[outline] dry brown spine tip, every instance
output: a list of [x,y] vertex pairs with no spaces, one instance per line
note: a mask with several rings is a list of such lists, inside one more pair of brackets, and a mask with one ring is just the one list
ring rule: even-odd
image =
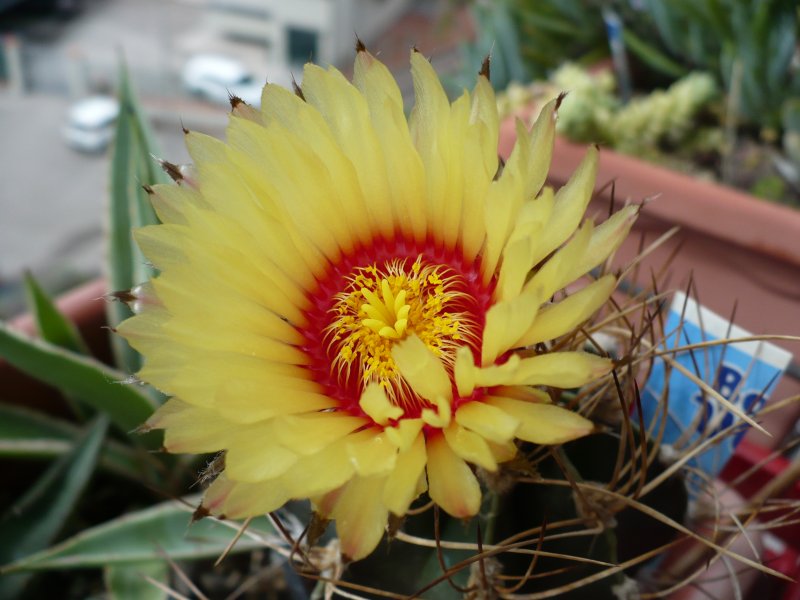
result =
[[405,515],[401,516],[397,516],[390,512],[387,525],[388,529],[388,537],[390,540],[394,538],[403,525],[405,521]]
[[341,563],[342,567],[345,567],[351,563],[354,562],[353,559],[343,552],[341,552]]
[[498,155],[498,166],[495,174],[493,178],[494,181],[497,181],[500,177],[501,176],[503,171],[506,164],[505,160],[502,156]]
[[365,45],[362,41],[357,35],[356,37],[355,49],[357,53],[368,51],[367,50]]
[[484,76],[487,80],[490,80],[490,69],[491,55],[487,54],[482,63],[479,73],[480,76]]
[[118,300],[123,302],[128,303],[137,299],[137,297],[129,290],[123,290],[121,291],[116,291],[108,293],[106,296],[107,299]]
[[558,111],[565,97],[567,96],[568,92],[564,91],[559,94],[557,98],[555,107],[555,111]]
[[[416,54],[422,54],[420,50],[418,49],[416,45],[413,45],[412,48],[412,52]],[[432,61],[431,57],[425,57],[426,60],[430,63],[432,63]]]
[[316,512],[314,512],[307,528],[306,537],[308,544],[312,546],[316,544],[325,532],[330,522],[330,520]]
[[199,505],[192,514],[191,523],[198,521],[211,515],[210,511],[202,505]]
[[235,110],[239,105],[244,103],[244,101],[239,97],[235,95],[231,94],[229,94],[229,100],[231,107],[232,110]]
[[297,83],[293,75],[292,76],[292,87],[295,94],[298,97],[302,100],[305,101],[305,97],[303,92],[301,88]]
[[142,188],[148,195],[153,195],[154,191],[152,187],[148,184],[144,184],[143,183]]
[[[136,434],[140,435],[149,433],[155,429],[146,422],[145,422],[131,431],[130,434]],[[162,451],[166,451],[165,447],[162,446],[159,450]]]
[[168,174],[173,181],[178,182],[182,181],[184,178],[178,166],[174,164],[164,160],[159,159],[159,163],[164,171]]

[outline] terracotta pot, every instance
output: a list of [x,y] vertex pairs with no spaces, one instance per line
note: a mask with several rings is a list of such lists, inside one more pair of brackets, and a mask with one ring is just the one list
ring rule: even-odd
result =
[[[94,356],[108,362],[110,358],[110,350],[107,330],[103,328],[106,322],[105,315],[105,301],[103,297],[106,292],[105,280],[97,279],[80,286],[58,298],[56,302],[58,307],[78,328],[88,345]],[[61,416],[67,416],[69,413],[58,391],[18,371],[0,359],[0,402],[15,404]],[[35,322],[31,315],[27,314],[9,321],[11,327],[33,337],[38,334]]]
[[[637,255],[641,244],[648,244],[677,224],[681,231],[642,262],[640,281],[649,283],[651,269],[658,273],[680,245],[680,251],[672,258],[668,288],[685,290],[692,274],[698,301],[719,314],[728,316],[736,305],[735,323],[756,334],[779,334],[800,336],[800,212],[761,200],[730,188],[688,176],[601,148],[596,193],[589,210],[603,220],[608,212],[612,190],[610,182],[614,181],[614,203],[618,208],[627,200],[636,202],[655,197],[643,210],[632,233],[617,253],[615,263],[622,266]],[[586,147],[557,138],[548,182],[558,188],[566,182],[585,154]],[[773,434],[772,438],[751,431],[747,436],[751,441],[767,447],[774,447],[782,441],[800,415],[798,406],[764,418],[764,427]],[[783,398],[800,393],[800,379],[787,373],[771,397]],[[506,120],[501,127],[500,154],[506,157],[511,150],[515,139],[513,120]],[[800,355],[800,343],[775,342],[796,355]]]

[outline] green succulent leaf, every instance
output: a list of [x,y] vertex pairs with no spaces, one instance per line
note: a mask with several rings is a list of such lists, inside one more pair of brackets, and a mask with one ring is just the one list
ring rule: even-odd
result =
[[582,32],[581,28],[574,20],[546,14],[542,12],[531,12],[522,13],[523,25],[527,24],[537,29],[556,34],[571,36],[580,36]]
[[81,356],[44,341],[30,338],[11,329],[0,322],[0,356],[18,369],[79,399],[86,404],[106,414],[114,424],[126,432],[130,432],[140,425],[151,415],[157,404],[153,399],[134,385],[124,383],[125,375],[92,358]]
[[44,291],[32,275],[28,273],[25,277],[25,284],[29,302],[29,307],[35,319],[41,337],[48,342],[74,352],[84,354],[89,354],[87,346],[74,324],[70,321],[60,312],[51,299]]
[[[171,501],[129,514],[87,530],[55,546],[0,569],[0,574],[36,570],[126,566],[161,560],[166,556],[174,560],[193,560],[219,557],[236,535],[236,528],[210,517],[191,524],[192,505],[198,501],[195,497],[184,501]],[[271,525],[264,516],[252,520],[247,531],[257,533],[256,538],[244,534],[231,549],[232,554],[265,547],[264,539],[268,538],[274,543],[278,542]]]
[[169,579],[169,564],[163,560],[156,560],[129,564],[108,566],[104,570],[104,577],[110,600],[165,600],[168,596],[163,590],[153,584],[150,580],[166,585]]
[[[29,308],[34,317],[40,336],[48,342],[79,354],[89,354],[88,348],[74,324],[64,316],[29,272],[25,276],[25,283],[28,300]],[[73,414],[81,421],[86,418],[85,410],[77,400],[69,395],[64,395],[65,399]]]
[[[0,564],[21,560],[47,546],[55,538],[83,492],[95,467],[100,449],[108,427],[108,418],[100,414],[88,427],[84,436],[70,453],[53,463],[35,484],[0,520]],[[0,597],[13,597],[24,587],[28,577],[24,574],[0,578]]]
[[[143,186],[168,181],[167,176],[159,169],[153,156],[157,151],[142,111],[137,102],[124,65],[120,68],[120,111],[112,153],[110,207],[108,218],[109,246],[109,286],[114,291],[129,290],[150,278],[154,273],[134,243],[132,236],[133,229],[158,222]],[[141,357],[120,336],[112,336],[112,348],[118,366],[131,374],[141,367]],[[113,327],[133,314],[124,303],[109,303],[107,310],[108,323]]]
[[[72,451],[82,435],[82,429],[69,422],[54,418],[32,410],[0,403],[0,458],[35,459],[54,459]],[[106,439],[100,452],[98,466],[110,472],[135,481],[142,481],[142,467],[149,464],[158,469],[158,463],[151,454],[142,449],[137,450],[110,439]]]
[[644,63],[650,67],[669,76],[677,78],[681,77],[687,74],[688,70],[670,58],[664,53],[658,50],[656,46],[645,42],[629,29],[624,29],[622,35],[627,49]]

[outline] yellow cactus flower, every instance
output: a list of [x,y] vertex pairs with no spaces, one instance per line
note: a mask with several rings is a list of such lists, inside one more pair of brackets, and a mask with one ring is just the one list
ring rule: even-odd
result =
[[264,88],[261,111],[234,102],[226,143],[191,131],[185,137],[195,167],[192,178],[154,188],[151,198],[162,223],[135,232],[141,251],[160,271],[140,295],[139,312],[118,329],[146,359],[140,377],[172,397],[149,420],[146,427],[164,429],[166,450],[181,453],[225,452],[224,469],[205,492],[203,507],[215,515],[239,518],[275,510],[291,499],[310,498],[320,513],[335,520],[343,554],[354,560],[368,555],[381,540],[390,512],[401,517],[424,491],[447,513],[464,519],[478,512],[482,495],[475,467],[493,471],[516,454],[515,440],[554,445],[588,434],[594,425],[582,416],[553,404],[539,385],[573,389],[608,374],[613,364],[606,358],[576,351],[548,352],[547,342],[575,329],[607,300],[617,282],[611,275],[600,278],[560,302],[550,302],[556,292],[605,260],[626,236],[637,210],[628,206],[597,227],[582,218],[594,186],[598,152],[592,147],[570,181],[557,192],[544,186],[553,147],[557,102],[547,105],[530,131],[518,122],[516,147],[503,167],[498,162],[498,120],[495,98],[484,69],[474,89],[450,103],[431,64],[416,51],[410,55],[416,102],[407,121],[399,88],[385,66],[359,45],[352,84],[337,69],[306,65],[301,88],[294,93],[272,84]]

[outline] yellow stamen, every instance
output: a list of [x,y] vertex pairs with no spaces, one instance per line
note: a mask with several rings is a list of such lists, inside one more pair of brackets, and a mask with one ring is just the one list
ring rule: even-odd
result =
[[335,304],[331,311],[333,318],[325,333],[332,356],[333,368],[342,379],[357,375],[364,387],[371,383],[380,384],[393,406],[426,406],[430,404],[420,397],[402,377],[392,356],[392,347],[410,335],[416,335],[432,353],[451,369],[455,359],[455,351],[466,339],[474,342],[477,328],[468,314],[454,310],[453,302],[464,294],[457,290],[457,279],[447,267],[438,265],[424,265],[421,256],[409,266],[405,260],[392,261],[380,269],[375,265],[359,268],[349,279],[344,291],[337,295]]

